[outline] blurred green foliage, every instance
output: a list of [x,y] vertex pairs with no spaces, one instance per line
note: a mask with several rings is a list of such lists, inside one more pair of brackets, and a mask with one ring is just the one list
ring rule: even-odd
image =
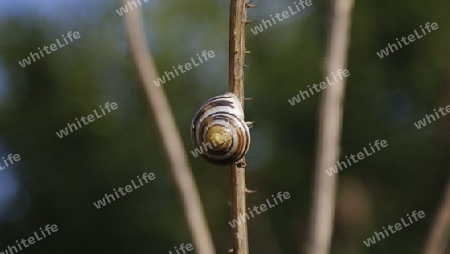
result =
[[[10,199],[0,198],[0,252],[46,224],[57,224],[60,231],[30,248],[32,253],[166,253],[174,247],[191,240],[160,138],[128,51],[122,18],[114,11],[121,6],[119,1],[99,1],[95,4],[71,0],[57,17],[49,17],[31,12],[3,16],[0,20],[0,137],[0,156],[18,152],[23,160],[0,172],[0,191],[5,195],[15,189]],[[351,74],[347,81],[342,146],[342,156],[360,151],[363,147],[377,139],[388,141],[389,147],[339,173],[339,191],[332,253],[419,253],[427,236],[448,178],[448,150],[450,146],[450,116],[419,130],[412,125],[436,108],[450,104],[450,6],[446,0],[424,1],[356,1],[351,31],[348,65]],[[289,191],[290,199],[249,221],[250,253],[302,253],[307,239],[316,141],[319,93],[292,107],[287,101],[309,86],[322,81],[330,7],[329,1],[313,1],[313,7],[256,35],[248,31],[247,48],[253,52],[246,58],[250,67],[246,72],[246,95],[254,99],[245,105],[246,119],[257,122],[251,130],[252,143],[248,157],[248,188],[257,192],[248,197],[248,207],[259,205],[279,191]],[[218,253],[227,253],[231,246],[228,168],[215,167],[192,155],[189,128],[191,118],[204,100],[226,91],[228,86],[228,0],[171,1],[173,0],[144,2],[145,24],[149,41],[159,72],[169,71],[204,50],[214,50],[216,57],[163,85],[173,109],[195,176]],[[412,210],[424,210],[426,218],[368,248],[362,242],[384,226],[395,223]],[[92,204],[114,188],[123,187],[144,172],[154,172],[157,180],[98,210]],[[60,140],[54,133],[81,116],[85,116],[107,101],[118,103],[119,109]],[[82,38],[22,69],[17,62],[71,30],[80,32]],[[382,59],[375,54],[402,36],[407,36],[427,22],[438,22],[439,29]],[[284,11],[293,1],[254,0],[259,7],[250,10],[249,19],[268,19],[269,15]],[[12,3],[0,3],[6,14]],[[15,10],[28,9],[25,4],[16,4]],[[18,188],[3,184],[13,179]]]

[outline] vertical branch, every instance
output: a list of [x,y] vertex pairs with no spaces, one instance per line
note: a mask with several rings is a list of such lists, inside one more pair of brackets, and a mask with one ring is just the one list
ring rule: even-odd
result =
[[[335,194],[337,182],[337,175],[330,176],[325,173],[325,169],[329,168],[338,160],[340,152],[340,137],[341,133],[344,95],[345,81],[344,79],[333,86],[329,86],[324,92],[320,105],[318,143],[317,147],[315,175],[315,181],[310,233],[310,241],[308,245],[308,254],[325,254],[329,253],[333,229],[335,208]],[[345,69],[348,45],[348,41],[350,26],[350,18],[354,0],[335,0],[333,4],[333,15],[331,23],[330,37],[328,43],[325,76],[340,69]]]
[[[229,36],[229,91],[234,93],[240,101],[244,108],[244,75],[245,53],[245,28],[247,16],[247,0],[231,0],[230,13]],[[240,215],[246,214],[246,195],[245,172],[245,158],[243,158],[231,167],[231,193],[232,219],[238,220]],[[248,254],[249,250],[248,245],[248,240],[247,223],[245,220],[233,228],[233,240],[234,246],[233,250],[235,254]]]
[[[198,254],[214,254],[215,252],[210,234],[204,214],[200,198],[185,152],[181,138],[165,93],[162,87],[158,87],[151,82],[159,77],[148,47],[143,26],[141,10],[140,7],[124,15],[126,28],[128,32],[131,53],[145,91],[149,105],[154,114],[158,129],[162,138],[163,144],[170,161],[172,173],[181,198],[188,224],[193,240],[193,244]],[[123,0],[123,4],[127,5],[127,0]]]
[[450,243],[449,238],[450,240],[450,178],[446,188],[441,206],[437,214],[423,253],[426,254],[443,254],[446,248]]

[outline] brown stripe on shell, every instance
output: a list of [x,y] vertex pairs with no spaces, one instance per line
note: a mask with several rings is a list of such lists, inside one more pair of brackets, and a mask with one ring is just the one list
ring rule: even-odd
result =
[[[213,126],[212,122],[217,121],[223,121],[229,123],[236,131],[236,136],[240,139],[236,143],[236,148],[235,152],[231,152],[230,150],[233,146],[235,141],[233,138],[232,143],[229,149],[222,152],[209,150],[204,152],[201,156],[210,162],[217,164],[231,164],[243,157],[247,151],[249,147],[249,136],[248,129],[244,121],[238,118],[234,115],[227,112],[216,112],[209,117],[207,122],[203,123],[202,124],[200,129],[203,130],[200,137],[204,136],[208,128],[206,126],[212,127]],[[222,160],[217,160],[219,159],[209,156],[215,156],[219,157],[222,155],[224,156]]]
[[[236,134],[238,143],[232,138],[230,147],[226,150],[219,150],[213,151],[211,148],[203,152],[202,157],[213,164],[226,165],[232,164],[243,157],[248,150],[250,142],[249,130],[244,120],[238,117],[233,113],[222,111],[211,113],[207,112],[217,107],[229,107],[231,111],[236,112],[236,110],[242,111],[239,101],[230,93],[226,93],[225,95],[217,96],[210,99],[200,107],[191,123],[191,137],[195,146],[199,147],[202,146],[202,139],[204,143],[205,136],[209,128],[213,126],[221,126],[232,129],[231,132]],[[236,145],[236,150],[232,152],[233,145]],[[201,123],[197,122],[203,117],[203,122]],[[215,158],[217,157],[222,159]]]
[[193,120],[192,121],[192,127],[194,130],[195,133],[195,123],[197,123],[202,116],[209,110],[216,106],[227,106],[233,109],[235,108],[233,105],[234,102],[225,100],[215,101],[216,100],[220,98],[231,99],[233,99],[231,97],[219,96],[212,98],[203,104],[197,112]]
[[[235,129],[239,127],[235,124],[234,120],[232,121],[229,120],[231,117],[236,119],[233,115],[226,112],[218,112],[214,114],[213,114],[209,117],[209,121],[205,123],[202,123],[202,130],[205,130],[200,134],[203,140],[207,132],[212,126],[219,125],[223,126],[225,128],[230,128]],[[216,157],[223,157],[225,161],[233,157],[233,153],[231,150],[236,141],[232,138],[232,142],[231,144],[226,150],[218,151],[209,150],[204,153],[203,156],[208,158],[210,160],[216,161],[219,159],[215,158]],[[213,122],[220,122],[227,123],[227,125],[232,125],[230,126],[226,126],[222,124],[213,124]],[[239,142],[237,142],[237,146],[236,149],[239,149],[239,145],[238,147]],[[236,131],[236,135],[240,135]]]

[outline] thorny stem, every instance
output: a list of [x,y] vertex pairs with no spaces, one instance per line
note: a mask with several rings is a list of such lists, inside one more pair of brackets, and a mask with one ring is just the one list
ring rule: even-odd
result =
[[[245,54],[248,53],[245,48],[245,27],[247,23],[247,8],[256,7],[249,4],[247,0],[231,0],[230,11],[229,38],[229,91],[234,93],[240,101],[244,108],[244,78]],[[246,195],[245,172],[246,163],[244,157],[230,168],[231,180],[231,194],[232,220],[237,220],[246,213]],[[247,224],[245,220],[233,228],[233,253],[238,254],[249,254]]]

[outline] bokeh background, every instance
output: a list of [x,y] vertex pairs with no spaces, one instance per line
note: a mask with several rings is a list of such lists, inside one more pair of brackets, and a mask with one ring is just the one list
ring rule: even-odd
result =
[[[23,160],[0,172],[0,252],[47,224],[58,224],[59,232],[21,251],[31,253],[166,253],[182,243],[192,242],[160,137],[129,54],[123,20],[115,11],[122,5],[119,0],[0,0],[0,157],[17,152]],[[450,105],[450,6],[447,0],[373,1],[356,0],[351,31],[348,66],[351,73],[346,90],[341,156],[357,153],[375,139],[388,140],[388,147],[339,173],[339,186],[335,228],[331,253],[419,253],[423,247],[449,177],[450,115],[419,130],[412,124],[437,107]],[[292,198],[248,221],[251,253],[303,253],[308,234],[317,130],[318,103],[323,92],[293,106],[286,101],[311,85],[322,81],[331,1],[313,1],[313,6],[255,36],[248,30],[247,48],[253,52],[247,56],[246,95],[254,99],[246,104],[246,119],[257,122],[251,130],[252,143],[248,158],[247,188],[258,191],[248,197],[248,206],[260,205],[274,193],[288,191]],[[228,168],[214,166],[192,156],[189,125],[192,117],[202,102],[227,90],[229,0],[162,1],[151,0],[142,6],[149,45],[160,73],[171,70],[173,65],[184,64],[202,50],[214,50],[216,57],[163,85],[172,106],[198,186],[217,253],[227,253],[232,244],[231,239]],[[92,204],[114,188],[123,187],[144,172],[154,172],[157,179],[99,210]],[[424,210],[425,218],[368,248],[362,243],[375,232],[398,221],[413,210]],[[108,101],[118,103],[119,109],[61,139],[54,134],[76,118],[87,115]],[[437,22],[440,28],[381,60],[375,53],[397,38],[408,35],[427,22]],[[43,45],[49,45],[69,31],[79,31],[81,38],[24,68],[17,63]],[[294,1],[254,0],[259,7],[250,10],[249,18],[260,20],[287,9]]]

